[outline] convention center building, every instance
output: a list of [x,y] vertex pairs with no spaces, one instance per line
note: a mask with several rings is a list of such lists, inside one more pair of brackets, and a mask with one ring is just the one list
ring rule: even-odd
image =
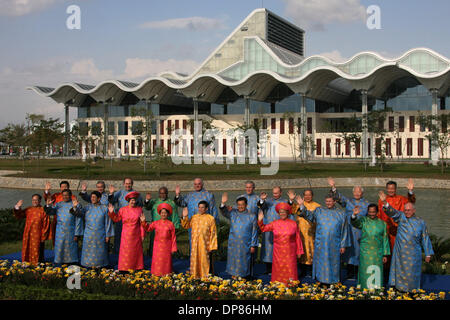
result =
[[[345,62],[336,62],[321,55],[305,56],[305,31],[267,9],[256,9],[220,44],[192,74],[186,75],[171,71],[147,78],[140,83],[118,80],[106,80],[98,84],[64,83],[55,88],[40,86],[29,87],[41,96],[50,98],[65,107],[66,130],[69,130],[69,109],[76,109],[80,132],[99,136],[98,131],[108,132],[99,138],[80,143],[80,154],[100,154],[109,156],[128,155],[133,157],[144,154],[146,145],[150,153],[159,145],[169,154],[176,152],[170,136],[174,129],[192,130],[192,120],[198,120],[220,129],[256,127],[279,133],[279,156],[286,159],[301,158],[312,160],[347,159],[369,159],[381,151],[391,160],[416,160],[437,162],[440,157],[439,149],[427,139],[428,129],[417,121],[421,115],[436,115],[450,113],[450,60],[429,48],[413,48],[394,59],[386,58],[375,52],[359,52]],[[383,139],[384,148],[379,150],[376,146],[381,141],[363,123],[372,110],[388,110],[385,122],[378,124],[386,129]],[[361,142],[350,141],[344,133],[356,130],[347,126],[355,118],[360,120]],[[214,145],[216,154],[225,155],[236,152],[235,148],[228,148],[224,138]],[[150,124],[148,144],[142,138],[142,123],[150,119]],[[447,133],[447,123],[443,122],[441,130]],[[193,139],[187,149],[192,153]]]

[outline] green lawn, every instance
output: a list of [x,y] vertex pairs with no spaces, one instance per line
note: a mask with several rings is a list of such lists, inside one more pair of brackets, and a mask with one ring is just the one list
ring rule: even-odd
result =
[[209,165],[205,164],[197,165],[171,165],[170,160],[164,163],[160,170],[160,177],[157,176],[155,169],[148,169],[145,174],[143,164],[140,160],[129,160],[116,161],[102,160],[88,165],[80,160],[63,160],[59,159],[37,160],[17,160],[1,159],[0,164],[0,170],[25,170],[25,174],[19,174],[15,176],[24,176],[32,178],[89,179],[103,179],[107,180],[120,179],[126,176],[131,176],[136,180],[189,180],[200,175],[205,179],[261,179],[310,178],[318,178],[331,176],[336,177],[392,177],[403,178],[410,177],[417,178],[450,179],[450,170],[442,174],[440,167],[428,165],[423,163],[411,164],[400,163],[385,165],[383,172],[378,167],[368,167],[366,172],[363,165],[359,163],[305,163],[307,164],[284,162],[280,162],[278,173],[274,176],[261,176],[260,171],[261,165],[225,165]]

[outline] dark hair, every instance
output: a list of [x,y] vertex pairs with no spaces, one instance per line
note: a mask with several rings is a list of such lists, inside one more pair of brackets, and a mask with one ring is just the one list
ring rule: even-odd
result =
[[33,194],[32,197],[32,198],[36,196],[39,198],[39,202],[41,202],[42,198],[42,196],[41,195],[36,193],[37,194]]
[[377,204],[372,203],[368,205],[368,212],[370,208],[376,208],[377,213],[379,209]]
[[158,191],[161,192],[161,190],[164,190],[167,195],[168,193],[168,188],[164,186],[160,187]]
[[397,183],[394,181],[389,181],[386,183],[386,187],[387,189],[388,185],[394,185],[397,189]]
[[92,191],[94,192],[91,192],[91,196],[94,195],[96,195],[99,200],[101,198],[101,196],[100,192],[96,191]]
[[240,201],[244,201],[246,205],[247,203],[247,199],[244,197],[240,197],[236,199],[236,203]]
[[97,184],[102,184],[105,189],[106,185],[104,181],[101,180],[96,183]]
[[60,188],[63,184],[67,184],[67,187],[70,188],[70,185],[68,181],[65,180],[60,182]]
[[199,206],[202,204],[204,204],[207,209],[209,208],[208,202],[204,200],[203,200],[199,202],[198,205]]
[[65,192],[69,193],[69,196],[72,197],[72,191],[69,189],[66,189],[62,190],[61,194],[65,193]]
[[303,192],[303,197],[307,191],[311,192],[311,195],[314,196],[314,193],[312,189],[305,189]]

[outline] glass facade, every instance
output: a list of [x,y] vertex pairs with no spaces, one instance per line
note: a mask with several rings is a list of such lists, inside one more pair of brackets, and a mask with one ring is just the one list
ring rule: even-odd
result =
[[128,122],[126,121],[118,121],[118,134],[121,135],[128,135]]

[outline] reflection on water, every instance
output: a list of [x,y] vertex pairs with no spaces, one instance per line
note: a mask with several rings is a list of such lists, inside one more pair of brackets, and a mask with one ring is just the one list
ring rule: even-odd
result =
[[[449,190],[441,190],[415,189],[417,201],[416,206],[416,215],[425,220],[427,224],[429,232],[446,238],[450,237],[450,211]],[[32,194],[37,193],[43,194],[43,190],[0,189],[0,208],[12,208],[20,199],[24,199],[24,206],[31,206],[31,198]],[[324,204],[324,197],[329,189],[327,188],[316,188],[314,191],[314,201]],[[367,199],[370,201],[376,202],[378,198],[377,193],[380,189],[374,188],[366,188],[365,194]],[[231,201],[244,192],[228,191],[229,200],[230,205]],[[220,205],[222,191],[215,191],[216,205]],[[349,198],[352,194],[352,188],[339,188]],[[406,195],[407,189],[399,189],[400,194]],[[157,197],[157,192],[152,192],[152,197]],[[271,195],[271,190],[264,190],[270,195]],[[168,195],[173,199],[174,192]],[[282,193],[286,196],[286,190]],[[295,190],[299,193],[302,190]]]

